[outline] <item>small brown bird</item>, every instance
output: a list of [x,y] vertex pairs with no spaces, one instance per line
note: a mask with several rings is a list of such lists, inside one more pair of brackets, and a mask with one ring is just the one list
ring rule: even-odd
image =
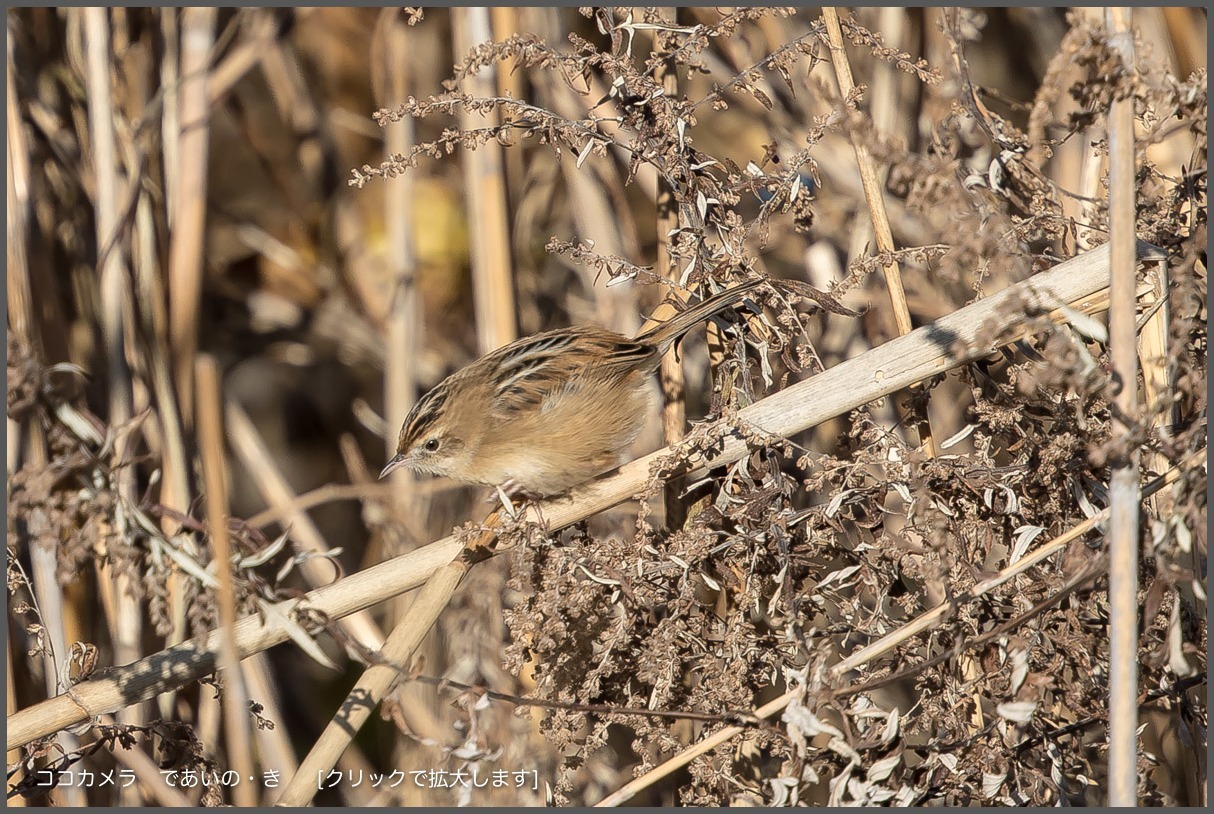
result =
[[381,478],[402,467],[451,478],[461,482],[498,486],[508,493],[522,493],[538,497],[558,494],[616,465],[642,429],[649,404],[648,376],[657,368],[665,351],[694,325],[735,304],[765,281],[756,277],[712,296],[632,339],[612,331],[594,327],[570,327],[527,336],[487,354],[454,373],[418,400],[400,430],[397,452],[380,473]]

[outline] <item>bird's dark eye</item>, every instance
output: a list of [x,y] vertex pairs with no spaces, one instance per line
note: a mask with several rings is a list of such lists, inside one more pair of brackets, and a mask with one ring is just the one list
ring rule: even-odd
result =
[[423,446],[424,450],[428,452],[436,452],[440,446],[440,441],[436,438],[430,438]]

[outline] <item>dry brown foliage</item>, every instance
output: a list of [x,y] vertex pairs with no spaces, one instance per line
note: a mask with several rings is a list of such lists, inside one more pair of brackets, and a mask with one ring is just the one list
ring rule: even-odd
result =
[[[628,331],[663,298],[756,271],[788,282],[755,314],[682,347],[691,429],[633,500],[562,533],[540,527],[469,574],[397,692],[347,752],[317,805],[590,805],[726,724],[742,735],[641,791],[630,805],[1103,804],[1107,777],[1108,603],[1104,540],[1099,530],[975,600],[971,587],[1106,508],[1110,467],[1139,453],[1145,484],[1178,467],[1169,484],[1142,504],[1139,799],[1149,805],[1205,803],[1206,559],[1207,84],[1202,10],[1137,9],[1134,67],[1122,65],[1095,10],[860,10],[842,14],[856,90],[840,98],[822,19],[808,9],[687,9],[494,9],[493,41],[453,51],[454,11],[348,9],[222,10],[213,25],[177,10],[109,9],[103,42],[83,10],[9,10],[8,518],[9,714],[218,626],[217,568],[231,569],[240,614],[258,614],[323,582],[434,540],[486,513],[477,491],[425,480],[384,488],[373,481],[402,404],[384,393],[385,367],[407,364],[412,399],[478,354],[475,321],[488,318],[471,289],[461,168],[470,152],[501,145],[506,197],[480,202],[508,212],[519,334],[585,321]],[[1135,100],[1138,238],[1166,250],[1167,262],[1139,268],[1141,410],[1118,436],[1102,306],[1058,320],[1030,302],[1013,303],[984,329],[992,355],[790,438],[773,438],[736,420],[738,409],[897,335],[881,271],[896,260],[918,326],[1108,241],[1107,112],[1113,98]],[[166,679],[160,698],[10,752],[10,803],[117,805],[233,802],[230,787],[173,787],[167,772],[220,773],[240,764],[220,706],[231,675],[201,682]],[[288,621],[293,642],[244,662],[257,803],[277,798],[264,775],[286,782],[372,654],[358,627],[303,614]],[[315,529],[301,530],[229,431],[230,564],[213,561],[195,428],[189,342],[221,361],[226,399],[244,410]],[[750,455],[684,486],[685,523],[667,527],[663,485],[731,433],[745,437]],[[842,657],[950,601],[948,620],[837,680],[827,670]],[[851,145],[863,144],[880,169],[896,253],[877,253]],[[205,218],[177,200],[189,127],[206,132]],[[188,47],[205,28],[205,113],[189,120]],[[45,778],[124,769],[140,778],[134,786],[47,787]],[[173,299],[192,284],[173,246],[196,237],[202,245],[200,299]],[[423,788],[415,769],[491,779],[486,787]],[[941,454],[925,455],[905,417],[928,416]],[[657,234],[657,189],[673,194],[678,228]],[[801,691],[778,719],[758,720],[752,710],[793,688]],[[102,121],[92,83],[101,59],[113,117]],[[395,222],[390,197],[405,182],[410,221]],[[658,241],[668,243],[674,280],[654,271]],[[375,612],[385,631],[408,611],[407,602]],[[473,94],[469,80],[488,73],[498,92]],[[409,325],[416,345],[393,347],[394,326]],[[97,127],[112,127],[114,146],[102,156]]]

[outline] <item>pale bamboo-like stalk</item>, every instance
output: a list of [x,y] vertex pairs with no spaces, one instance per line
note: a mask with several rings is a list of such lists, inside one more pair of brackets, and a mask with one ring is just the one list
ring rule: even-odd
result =
[[[1115,462],[1109,485],[1110,517],[1106,539],[1110,555],[1109,594],[1110,609],[1108,805],[1137,806],[1138,770],[1137,766],[1138,604],[1139,450],[1126,448],[1124,458]],[[1111,267],[1109,326],[1110,358],[1115,385],[1113,435],[1128,445],[1138,411],[1138,374],[1136,346],[1135,179],[1135,160],[1133,95],[1126,93],[1114,99],[1108,116]],[[1126,8],[1105,9],[1111,47],[1118,53],[1127,73],[1122,81],[1129,82],[1135,66],[1130,10]]]
[[[389,429],[385,437],[385,461],[396,455],[397,434],[417,398],[419,351],[423,343],[423,307],[416,282],[417,260],[412,238],[415,225],[413,208],[416,186],[413,173],[406,173],[384,186],[385,226],[391,285],[391,304],[387,319],[387,341],[384,380],[385,415]],[[383,92],[382,107],[394,108],[404,104],[409,94],[409,31],[397,8],[381,12],[380,27],[384,39]],[[423,738],[436,739],[441,728],[432,707],[435,694],[431,689],[409,685],[401,695],[402,712],[411,728]],[[408,517],[408,527],[419,528],[423,524],[431,502],[416,487],[418,478],[405,467],[390,476],[395,503]],[[385,125],[385,155],[407,154],[415,142],[413,118],[406,117]],[[406,615],[408,603],[402,595],[393,602],[385,624],[394,624]],[[439,659],[438,648],[430,641],[423,655],[432,663]],[[401,743],[403,749],[423,748],[412,743]]]
[[[35,353],[44,354],[43,336],[34,301],[35,282],[28,252],[27,233],[29,218],[29,156],[22,128],[14,76],[13,37],[10,29],[7,33],[6,81],[8,94],[6,200],[8,209],[6,261],[7,301],[10,329],[25,340]],[[26,538],[31,564],[31,591],[38,607],[49,645],[42,655],[45,689],[51,698],[63,690],[57,659],[66,658],[68,649],[65,625],[67,611],[62,590],[56,578],[57,558],[53,548],[39,543],[46,535],[48,521],[44,511],[38,509],[26,520],[29,532]],[[24,422],[23,455],[32,470],[42,470],[47,466],[48,452],[44,429],[39,421]],[[66,783],[60,790],[64,804],[84,805],[85,800],[81,790]],[[80,743],[73,733],[63,733],[59,744],[66,750],[76,749]]]
[[[383,188],[391,290],[391,303],[387,318],[386,360],[384,370],[385,416],[389,430],[384,439],[385,461],[396,455],[397,433],[415,402],[418,383],[418,359],[422,341],[423,314],[416,284],[417,260],[412,238],[414,225],[412,204],[415,192],[414,174],[405,173]],[[386,10],[381,15],[380,27],[384,38],[384,96],[382,106],[392,108],[403,104],[408,95],[408,32],[397,10]],[[414,142],[413,118],[405,117],[399,121],[386,124],[384,150],[387,155],[408,153]],[[414,489],[416,478],[405,466],[394,473],[391,482],[395,499],[407,511],[414,507],[417,495]]]
[[[95,185],[94,209],[100,283],[101,326],[104,339],[108,390],[108,422],[113,440],[112,459],[123,464],[129,459],[129,435],[121,430],[133,417],[133,381],[128,359],[126,336],[133,312],[125,247],[119,231],[119,159],[114,128],[115,107],[112,96],[113,67],[110,54],[110,31],[107,8],[91,7],[82,11],[87,70],[86,85],[91,161]],[[134,598],[130,576],[115,571],[112,564],[98,565],[98,578],[103,598],[108,594],[110,601],[101,604],[110,615],[114,641],[114,658],[117,663],[131,663],[142,655],[143,618],[140,603]],[[135,504],[135,469],[122,464],[114,470],[115,489],[123,505]],[[127,532],[122,511],[115,515],[110,540],[126,545]],[[141,723],[146,718],[142,704],[118,712],[121,723]],[[120,801],[127,806],[141,803],[137,790],[121,790]]]
[[193,362],[197,345],[198,318],[202,287],[209,135],[208,78],[207,66],[214,37],[217,10],[213,8],[188,8],[182,11],[180,48],[181,56],[177,147],[179,161],[173,165],[166,164],[166,174],[172,178],[171,187],[175,193],[171,201],[173,230],[169,258],[170,280],[169,295],[170,338],[182,420],[193,416]]
[[[500,62],[495,73],[497,85],[496,91],[499,96],[522,99],[525,92],[525,79],[535,82],[541,73],[521,71],[517,60],[511,58]],[[526,11],[517,7],[502,5],[490,6],[490,21],[493,39],[500,42],[523,30],[534,30],[520,27],[520,15]],[[521,149],[504,150],[506,178],[511,179],[517,184],[521,184],[526,175],[525,159],[527,154]],[[507,190],[511,195],[511,202],[517,206],[520,190],[516,188]],[[549,43],[555,40],[545,38]]]
[[[1109,277],[1109,249],[1102,247],[1069,260],[914,331],[773,394],[739,412],[739,421],[777,436],[789,436],[856,407],[991,353],[996,346],[979,342],[988,321],[1015,304],[1026,301],[1051,308],[1085,299],[1107,286]],[[71,697],[58,696],[18,712],[9,719],[8,749],[72,725],[191,681],[214,670],[217,634],[212,633],[205,641],[184,643],[75,686]],[[343,617],[423,584],[436,570],[450,563],[460,550],[459,542],[450,537],[351,575],[299,599],[278,603],[276,613],[287,614],[302,606],[332,618]],[[651,469],[673,451],[664,448],[618,468],[615,472],[574,488],[567,496],[543,501],[537,508],[550,530],[559,530],[635,496],[651,478]],[[234,638],[243,657],[287,640],[287,629],[253,615],[238,622]],[[747,453],[747,443],[738,438],[728,438],[706,467],[730,464]],[[1023,338],[1025,332],[1014,332],[1000,341],[1004,345]],[[1065,322],[1067,315],[1060,310],[1052,312],[1056,321]],[[1139,244],[1144,256],[1156,254],[1144,244]]]
[[159,15],[161,40],[163,52],[160,62],[160,90],[162,97],[160,124],[162,158],[164,169],[164,189],[166,223],[171,233],[174,226],[176,212],[178,172],[180,165],[180,70],[180,44],[178,20],[176,10],[163,9]]
[[[222,422],[221,374],[216,359],[201,353],[195,363],[197,420],[196,425],[206,493],[206,514],[212,548],[212,560],[216,565],[218,584],[217,594],[220,638],[219,664],[224,680],[222,699],[228,759],[242,778],[252,778],[254,766],[247,711],[248,695],[233,634],[237,620],[235,583],[232,571],[232,552],[228,529],[228,492],[225,476],[225,459]],[[257,798],[252,782],[235,784],[232,801],[239,806],[256,806]]]
[[[470,225],[473,291],[479,352],[485,353],[510,342],[517,337],[511,254],[501,145],[492,139],[474,151],[463,151],[462,155]],[[475,45],[492,39],[487,8],[451,9],[456,57],[462,59]],[[495,69],[489,67],[463,80],[463,90],[479,98],[491,97],[496,91]],[[461,129],[470,130],[497,123],[498,114],[473,114],[461,108],[459,123]]]
[[[886,254],[896,251],[879,177],[871,154],[866,146],[853,139],[852,143],[865,197],[869,210],[878,251]],[[850,65],[844,47],[842,32],[837,12],[834,7],[822,7],[829,41],[829,49],[842,99],[846,99],[855,87]],[[900,335],[905,335],[913,329],[902,281],[900,267],[896,259],[883,264],[885,277],[896,325]],[[931,457],[936,456],[936,446],[931,432],[930,421],[925,407],[924,415],[914,419],[918,427],[919,439],[925,452]]]
[[[954,614],[959,604],[977,599],[1064,550],[1071,543],[1094,529],[1110,517],[1110,509],[1104,509],[1006,567],[996,574],[979,582],[962,595],[943,602],[831,666],[827,675],[827,681],[837,681],[850,671],[858,668],[920,634],[938,627]],[[595,807],[612,807],[622,805],[643,790],[745,731],[745,727],[732,725],[721,729],[617,790],[597,803]],[[764,720],[774,716],[800,697],[805,690],[799,687],[784,694],[751,712],[754,718]],[[1200,457],[1194,456],[1182,465],[1171,470],[1152,484],[1152,492],[1174,482],[1187,467],[1197,465],[1204,456],[1204,449]]]

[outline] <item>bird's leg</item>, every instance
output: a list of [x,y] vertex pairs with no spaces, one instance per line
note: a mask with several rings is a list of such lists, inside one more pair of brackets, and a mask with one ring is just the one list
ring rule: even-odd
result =
[[495,493],[487,497],[487,502],[493,503],[495,499],[499,500],[503,508],[512,519],[517,519],[518,512],[511,498],[520,499],[524,503],[534,503],[540,501],[540,496],[528,490],[513,479],[509,479],[495,488]]

